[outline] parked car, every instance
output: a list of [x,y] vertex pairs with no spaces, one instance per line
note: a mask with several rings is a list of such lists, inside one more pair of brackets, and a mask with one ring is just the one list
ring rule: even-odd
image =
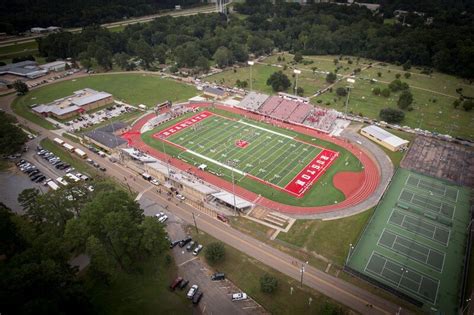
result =
[[165,212],[160,212],[156,214],[155,213],[155,218],[158,219],[159,219],[166,214],[163,213]]
[[151,183],[156,186],[158,186],[160,184],[159,181],[153,178],[153,179],[150,180],[150,184]]
[[174,241],[170,242],[170,248],[173,248],[181,242],[182,241]]
[[197,292],[198,290],[198,285],[194,284],[196,285],[192,285],[192,286],[189,291],[188,290],[187,297],[188,299],[192,299]]
[[225,275],[224,273],[220,273],[218,272],[219,273],[215,273],[211,276],[211,280],[214,281],[224,280],[225,279]]
[[184,280],[179,284],[178,288],[179,286],[179,289],[183,290],[189,283],[189,280]]
[[193,239],[189,236],[188,236],[179,242],[179,246],[182,248],[183,247]]
[[175,290],[178,285],[183,281],[183,278],[181,277],[177,277],[172,283],[170,286],[171,291],[172,290]]
[[160,223],[163,223],[167,221],[168,217],[167,215],[163,215],[159,220]]
[[195,256],[197,256],[202,249],[203,247],[204,246],[200,244],[194,249],[193,254]]
[[240,292],[241,293],[236,293],[232,294],[232,301],[238,301],[247,299],[247,295],[246,293]]
[[186,250],[189,251],[193,250],[193,249],[196,244],[196,242],[194,241],[192,241],[187,245]]
[[228,223],[229,221],[229,220],[225,215],[221,214],[217,214],[217,218],[221,221],[225,223]]
[[185,198],[183,195],[179,194],[178,195],[177,193],[176,198],[182,201],[186,199]]
[[194,296],[192,302],[192,303],[197,305],[200,301],[203,295],[203,292],[201,291],[199,292],[197,292]]

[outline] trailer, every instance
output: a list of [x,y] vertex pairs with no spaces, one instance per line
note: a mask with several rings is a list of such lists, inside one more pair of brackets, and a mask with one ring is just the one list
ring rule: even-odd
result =
[[74,151],[78,156],[84,159],[87,158],[87,154],[83,151],[77,148],[75,148]]
[[75,150],[74,146],[71,145],[65,142],[64,142],[62,146],[66,149],[71,152],[74,152],[74,148]]
[[54,181],[51,180],[47,182],[47,184],[51,189],[55,191],[60,188]]
[[63,145],[64,141],[62,139],[58,138],[54,138],[53,141],[59,145]]

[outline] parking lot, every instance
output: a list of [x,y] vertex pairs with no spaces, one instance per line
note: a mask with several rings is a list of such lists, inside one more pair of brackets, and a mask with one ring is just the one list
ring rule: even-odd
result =
[[[197,284],[200,291],[204,293],[202,298],[199,304],[199,308],[203,314],[266,314],[265,310],[249,297],[248,299],[241,301],[231,301],[231,295],[242,291],[227,279],[219,281],[211,281],[211,275],[219,271],[210,269],[204,261],[204,250],[196,256],[190,251],[186,250],[186,246],[181,247],[177,244],[172,250],[178,269],[180,277],[189,281],[188,285],[183,289],[175,289],[181,294],[185,295],[193,284]],[[181,240],[187,236],[183,228],[183,221],[167,211],[165,208],[143,197],[139,201],[139,202],[146,215],[153,216],[160,212],[164,212],[169,217],[166,222],[168,234],[172,241]]]
[[85,113],[80,116],[69,121],[64,123],[67,127],[70,132],[78,131],[92,126],[97,125],[114,117],[117,117],[128,112],[132,112],[138,110],[134,107],[129,105],[124,104],[114,103],[96,112],[88,114],[89,113]]

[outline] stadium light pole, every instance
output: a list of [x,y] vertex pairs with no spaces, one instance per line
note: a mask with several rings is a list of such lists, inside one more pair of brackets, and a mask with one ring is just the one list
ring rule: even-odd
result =
[[232,185],[233,195],[233,207],[235,212],[237,213],[236,202],[235,186],[234,173],[234,166],[235,162],[231,160],[228,160],[227,163],[231,168]]
[[346,258],[346,265],[347,265],[351,255],[352,251],[354,248],[353,244],[351,242],[349,245],[349,249],[348,254]]
[[170,166],[167,160],[165,147],[164,142],[164,136],[162,135],[160,135],[160,137],[162,144],[163,151],[165,155],[165,165],[167,166],[168,174],[169,179],[171,176],[170,170]]
[[[300,287],[303,287],[303,281],[305,269],[305,263],[302,263],[300,271],[301,275],[300,283]],[[308,263],[308,261],[306,261],[306,266]]]
[[349,84],[346,88],[348,89],[347,98],[346,96],[345,113],[345,117],[347,120],[347,113],[348,105],[350,94],[350,92],[352,88],[352,84],[356,83],[355,82],[355,80],[351,78],[348,78],[347,81]]
[[294,68],[293,72],[296,76],[295,86],[294,95],[297,96],[298,80],[298,75],[301,74],[301,70],[295,69]]
[[254,64],[254,61],[248,61],[248,65],[250,66],[250,91],[252,91],[252,68]]

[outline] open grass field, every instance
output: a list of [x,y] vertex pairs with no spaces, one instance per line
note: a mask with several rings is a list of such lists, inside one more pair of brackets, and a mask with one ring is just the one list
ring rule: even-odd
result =
[[[450,96],[435,94],[432,91],[410,88],[414,98],[413,105],[414,111],[405,111],[405,120],[400,124],[416,128],[425,129],[444,134],[448,133],[453,136],[459,136],[474,139],[474,112],[465,112],[462,108],[454,109],[452,103],[456,99]],[[371,83],[367,80],[356,79],[356,82],[351,90],[347,112],[357,114],[361,114],[366,117],[379,119],[378,115],[381,109],[386,108],[398,108],[397,103],[400,93],[392,93],[388,98],[374,95],[371,91],[376,87],[383,89],[389,86],[381,82]],[[311,100],[313,104],[332,107],[339,111],[344,112],[346,97],[338,97],[335,92],[338,87],[346,87],[348,82],[340,82],[335,85],[332,92],[328,92]]]
[[7,46],[0,47],[0,57],[7,55],[20,53],[29,52],[36,52],[38,48],[37,42],[33,41],[31,42],[15,44],[14,44]]
[[168,287],[177,274],[176,267],[173,263],[166,265],[164,256],[153,258],[146,262],[142,263],[142,272],[134,274],[121,273],[112,280],[109,286],[86,275],[85,280],[87,291],[94,309],[94,313],[101,314],[185,314],[191,314],[193,307],[189,300],[182,294],[170,291]]
[[[260,91],[269,94],[276,94],[272,91],[271,86],[266,85],[267,80],[274,72],[283,71],[288,77],[292,83],[292,86],[286,91],[291,93],[295,83],[295,77],[293,77],[293,69],[288,68],[285,70],[281,67],[273,66],[268,63],[266,64],[255,64],[252,68],[252,80],[253,84],[252,89]],[[227,70],[222,72],[205,78],[204,80],[208,82],[234,87],[237,80],[250,82],[250,67],[244,67],[242,68],[235,68],[236,72],[233,70]],[[325,74],[313,73],[312,70],[306,69],[298,76],[298,87],[304,88],[304,96],[309,96],[314,94],[318,90],[326,86]],[[250,89],[250,83],[247,88]]]
[[[275,270],[264,265],[243,253],[229,246],[224,245],[226,252],[224,261],[211,266],[217,271],[225,273],[227,278],[237,285],[244,292],[245,292],[272,314],[348,314],[349,310],[321,294],[306,287],[300,288],[299,282]],[[266,272],[278,280],[278,287],[274,293],[268,294],[261,292],[259,280]],[[189,229],[192,233],[193,239],[195,239],[206,248],[209,243],[217,241],[216,239],[203,232],[195,233],[194,229]],[[313,301],[308,305],[309,298]],[[293,293],[289,294],[292,287]],[[243,265],[245,272],[242,272]]]
[[348,265],[352,269],[416,300],[423,304],[423,310],[428,311],[432,308],[437,309],[440,313],[451,314],[457,313],[462,274],[465,261],[465,246],[469,221],[469,190],[446,181],[440,180],[399,168],[388,189],[352,253]]
[[46,128],[52,129],[54,127],[50,123],[30,111],[29,107],[34,104],[38,104],[47,103],[62,97],[73,94],[74,91],[88,87],[100,91],[104,91],[112,94],[115,99],[134,105],[144,104],[151,107],[158,103],[168,100],[175,101],[183,101],[197,94],[194,87],[167,79],[163,79],[157,76],[144,74],[105,74],[85,77],[61,82],[49,85],[33,90],[26,95],[17,98],[14,102],[12,108],[17,114]]
[[[238,160],[234,166],[235,183],[240,186],[275,201],[285,204],[304,206],[320,206],[339,202],[345,199],[344,194],[332,185],[332,179],[337,172],[344,171],[361,171],[361,167],[356,157],[344,149],[334,144],[264,123],[246,119],[222,110],[208,109],[216,115],[201,121],[214,126],[205,128],[200,127],[195,131],[190,127],[163,140],[154,135],[161,132],[168,132],[170,128],[179,122],[186,121],[196,113],[191,113],[164,124],[142,135],[143,141],[158,150],[162,151],[164,146],[167,154],[184,159],[187,163],[196,165],[205,164],[209,167],[205,170],[219,174],[226,181],[232,182],[232,169],[225,164],[229,160]],[[338,156],[326,170],[300,198],[281,189],[287,188],[291,192],[296,183],[294,179],[296,174],[300,175],[305,166],[321,153],[321,148],[337,152]],[[235,141],[249,139],[247,147],[238,147]],[[204,142],[206,138],[212,138],[212,142]],[[192,139],[199,133],[200,140]],[[253,176],[245,176],[239,173],[248,173]],[[193,150],[183,153],[183,148]],[[266,139],[267,135],[273,139]]]
[[349,249],[350,244],[355,244],[361,233],[364,227],[373,213],[373,208],[362,213],[341,219],[324,221],[320,220],[297,220],[290,230],[286,233],[279,233],[277,239],[301,248],[307,251],[314,252],[325,257],[337,265],[343,266]]

